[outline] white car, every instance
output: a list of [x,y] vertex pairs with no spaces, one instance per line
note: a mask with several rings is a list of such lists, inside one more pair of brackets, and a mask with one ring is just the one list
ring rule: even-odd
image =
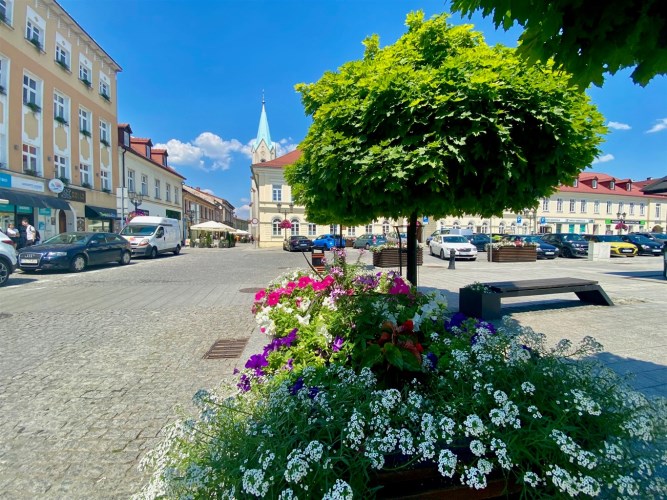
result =
[[16,256],[16,251],[10,238],[0,230],[0,287],[1,287],[7,284],[10,275],[15,271],[17,263]]
[[471,244],[465,236],[446,234],[435,234],[429,243],[429,247],[431,255],[436,255],[443,259],[449,259],[451,250],[455,250],[455,259],[463,259],[476,260],[478,251],[475,245]]

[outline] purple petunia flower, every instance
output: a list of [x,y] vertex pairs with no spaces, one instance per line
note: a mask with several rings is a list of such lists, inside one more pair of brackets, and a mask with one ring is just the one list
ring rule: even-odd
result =
[[344,342],[343,338],[337,336],[334,340],[333,344],[332,345],[332,351],[335,352],[339,352],[343,346]]
[[319,388],[315,386],[311,387],[308,393],[308,397],[311,399],[315,399],[315,398],[319,392]]
[[464,314],[457,311],[450,319],[445,322],[445,329],[451,333],[454,328],[460,328],[464,321],[465,321],[469,318]]
[[253,369],[258,377],[264,375],[263,367],[268,366],[268,361],[265,354],[255,354],[246,362],[245,367],[249,369]]
[[286,363],[284,367],[284,369],[288,371],[292,371],[293,369],[293,359],[291,358],[289,358]]
[[304,382],[302,377],[299,377],[294,384],[290,388],[290,394],[292,395],[296,395],[299,391],[299,390],[303,388]]
[[237,386],[242,392],[246,392],[250,390],[250,378],[246,374],[242,374],[237,385]]
[[433,352],[428,352],[425,356],[428,361],[429,362],[432,369],[435,370],[437,366],[438,358]]

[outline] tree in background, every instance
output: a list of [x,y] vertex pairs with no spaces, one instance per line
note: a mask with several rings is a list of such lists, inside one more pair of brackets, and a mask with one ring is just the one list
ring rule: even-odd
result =
[[598,154],[604,120],[583,92],[568,83],[568,75],[554,72],[548,65],[529,65],[517,57],[513,48],[487,46],[480,34],[472,31],[470,26],[449,26],[445,13],[425,22],[422,11],[407,15],[408,31],[394,44],[380,49],[377,35],[365,40],[365,58],[344,64],[337,72],[327,72],[317,83],[296,85],[307,113],[314,120],[300,149],[304,152],[299,160],[284,171],[297,203],[306,207],[307,220],[325,225],[334,221],[347,225],[363,224],[380,216],[409,219],[407,278],[416,285],[416,222],[420,214],[442,217],[449,215],[478,214],[484,217],[500,215],[506,208],[518,212],[535,205],[539,197],[551,195],[559,184],[569,184]]
[[484,17],[492,14],[496,28],[502,26],[506,31],[518,22],[524,29],[517,52],[531,62],[544,61],[553,58],[557,66],[572,74],[574,82],[584,87],[592,83],[601,87],[604,73],[614,74],[620,69],[631,67],[635,68],[631,76],[634,82],[644,86],[656,75],[667,74],[667,3],[663,0],[562,0],[555,2],[551,0],[453,0],[452,9],[468,16],[480,9]]

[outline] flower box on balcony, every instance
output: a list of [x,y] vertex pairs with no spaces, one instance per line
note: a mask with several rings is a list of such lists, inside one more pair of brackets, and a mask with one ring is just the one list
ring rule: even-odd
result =
[[536,246],[502,246],[498,248],[491,248],[487,253],[487,259],[491,262],[532,262],[537,260]]
[[[373,265],[376,267],[392,267],[407,266],[408,257],[407,248],[403,248],[400,254],[400,262],[399,259],[399,247],[382,248],[378,251],[373,252]],[[417,250],[417,265],[423,265],[423,250],[420,246]]]

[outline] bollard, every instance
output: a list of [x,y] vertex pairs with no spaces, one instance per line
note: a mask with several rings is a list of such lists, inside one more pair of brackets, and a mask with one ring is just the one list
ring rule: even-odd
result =
[[449,260],[449,264],[448,269],[454,269],[455,271],[455,250],[451,248],[450,253]]
[[663,276],[666,280],[667,278],[667,243],[666,241],[663,245],[663,250],[662,248],[663,254]]

